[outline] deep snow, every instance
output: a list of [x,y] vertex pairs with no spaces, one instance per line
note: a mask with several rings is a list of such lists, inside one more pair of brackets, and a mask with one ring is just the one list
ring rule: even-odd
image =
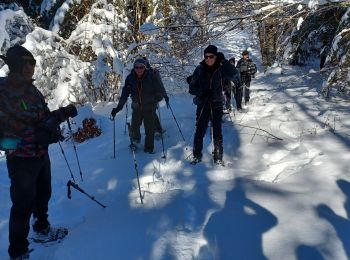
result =
[[[208,130],[204,145],[204,162],[193,167],[186,158],[190,155],[194,129],[195,107],[189,94],[170,94],[171,105],[187,140],[183,142],[169,109],[161,103],[162,123],[167,130],[164,140],[167,159],[162,159],[161,141],[156,141],[156,154],[152,155],[137,151],[136,155],[144,203],[140,204],[132,155],[128,147],[128,137],[124,132],[125,108],[116,116],[116,158],[113,160],[113,123],[108,118],[114,104],[99,104],[93,107],[87,106],[79,110],[79,116],[73,120],[79,124],[86,116],[95,116],[104,133],[99,137],[77,145],[84,181],[78,183],[81,187],[108,207],[103,209],[83,195],[73,190],[72,200],[68,200],[66,186],[69,174],[58,145],[50,146],[53,192],[49,210],[51,223],[56,226],[66,226],[71,230],[68,236],[62,243],[46,247],[33,244],[32,259],[101,259],[105,257],[112,259],[347,259],[350,255],[350,238],[349,206],[350,186],[349,174],[350,122],[348,103],[340,99],[324,100],[318,93],[322,83],[318,73],[311,68],[285,67],[281,68],[271,68],[265,74],[261,71],[253,81],[251,104],[244,109],[244,113],[231,114],[232,120],[226,115],[223,125],[225,168],[213,166],[211,158],[211,144]],[[7,240],[8,216],[10,207],[9,188],[5,159],[1,157],[0,165],[0,259],[7,259]],[[259,61],[258,49],[247,35],[242,33],[227,35],[226,39],[215,42],[224,52],[227,57],[239,54],[243,48],[252,48],[254,60]],[[71,144],[68,140],[63,146],[77,180],[79,180],[77,165]],[[268,134],[249,127],[261,128],[284,140],[268,139]]]

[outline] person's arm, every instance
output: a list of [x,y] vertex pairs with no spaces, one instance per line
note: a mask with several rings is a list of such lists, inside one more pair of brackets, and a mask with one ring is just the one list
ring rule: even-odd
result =
[[117,113],[121,110],[127,101],[127,99],[129,96],[131,92],[131,88],[130,83],[129,76],[128,76],[125,81],[124,87],[122,89],[122,93],[118,103],[117,107],[113,108],[111,112],[111,116],[114,118]]
[[191,80],[189,84],[189,93],[196,96],[200,96],[202,93],[202,88],[201,90],[199,82],[200,76],[200,72],[201,68],[199,67],[197,67],[194,72],[192,76]]
[[153,77],[155,89],[155,97],[157,102],[159,102],[166,96],[166,92],[161,78],[160,74],[157,70],[153,70],[155,71],[150,73],[153,73]]

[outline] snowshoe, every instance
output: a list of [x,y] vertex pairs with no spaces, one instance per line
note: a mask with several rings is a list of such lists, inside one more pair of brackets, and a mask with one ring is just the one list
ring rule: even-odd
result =
[[62,241],[68,233],[68,229],[63,227],[54,228],[50,226],[47,232],[35,232],[35,234],[32,238],[33,242],[43,244],[48,244],[54,242],[58,242],[58,243]]
[[194,157],[192,161],[190,162],[192,165],[196,165],[198,163],[202,161],[202,158],[198,157]]

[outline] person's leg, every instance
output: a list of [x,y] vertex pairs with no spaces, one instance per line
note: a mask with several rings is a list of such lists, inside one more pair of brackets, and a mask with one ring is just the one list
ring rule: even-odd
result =
[[44,233],[49,230],[50,224],[48,220],[48,204],[51,197],[51,166],[49,156],[47,156],[40,158],[42,165],[37,180],[37,184],[36,197],[33,211],[33,215],[36,220],[33,226],[34,231],[38,232],[42,232]]
[[10,181],[11,179],[10,193],[12,204],[9,223],[9,247],[8,251],[11,258],[14,258],[24,254],[28,251],[28,247],[29,243],[27,239],[30,228],[30,218],[32,213],[36,195],[37,181],[37,177],[41,166],[35,158],[24,158],[8,156],[7,161],[7,165]]
[[145,140],[144,151],[147,152],[151,152],[151,154],[154,150],[154,131],[155,127],[154,123],[155,119],[155,115],[156,111],[154,106],[150,107],[144,107],[143,112],[143,116],[145,132]]
[[249,80],[245,82],[245,103],[248,104],[250,99],[250,85],[251,81]]
[[154,118],[155,132],[162,133],[163,130],[158,116],[157,113],[157,111],[155,111]]
[[226,98],[225,103],[225,107],[227,110],[231,110],[231,89],[227,89],[226,91],[225,89],[225,94]]
[[202,156],[203,143],[203,139],[205,135],[210,117],[210,108],[209,104],[205,104],[204,106],[197,106],[196,117],[196,129],[194,137],[193,154],[194,158],[200,159]]
[[132,131],[131,135],[132,139],[136,142],[140,142],[141,138],[140,127],[142,123],[142,119],[143,120],[141,108],[138,106],[134,106],[133,104],[132,108],[132,112],[131,127],[131,131]]
[[242,88],[241,86],[237,86],[236,89],[235,95],[235,99],[238,111],[239,110],[243,109],[242,108]]
[[213,117],[212,121],[213,127],[214,150],[214,161],[221,160],[222,160],[223,154],[223,143],[222,128],[222,124],[223,108],[221,107],[213,107],[213,112],[212,110]]

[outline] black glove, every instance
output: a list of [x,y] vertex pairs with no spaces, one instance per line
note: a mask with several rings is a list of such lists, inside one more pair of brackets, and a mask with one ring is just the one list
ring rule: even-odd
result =
[[169,107],[169,98],[166,94],[164,97],[167,107],[168,109]]
[[216,56],[217,56],[217,61],[219,62],[223,62],[221,61],[225,60],[225,57],[223,53],[222,52],[218,52]]
[[190,77],[189,75],[186,79],[187,83],[190,84],[192,80],[192,76],[193,78],[192,74]]
[[112,109],[111,113],[111,117],[114,119],[116,115],[121,109],[121,108],[117,106],[117,107]]

